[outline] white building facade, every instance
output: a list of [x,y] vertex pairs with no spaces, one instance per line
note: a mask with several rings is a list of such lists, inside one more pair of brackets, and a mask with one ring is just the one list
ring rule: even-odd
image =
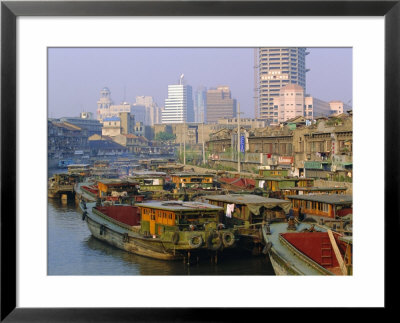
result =
[[165,104],[164,109],[162,113],[162,123],[166,124],[177,123],[193,122],[194,120],[193,98],[192,95],[192,87],[188,85],[181,84],[177,85],[168,85],[168,98],[165,99]]

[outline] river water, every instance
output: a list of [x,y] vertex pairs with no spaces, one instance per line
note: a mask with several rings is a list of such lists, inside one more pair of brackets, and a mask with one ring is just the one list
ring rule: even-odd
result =
[[218,263],[211,263],[209,259],[201,259],[198,263],[190,265],[185,264],[181,261],[162,261],[132,254],[109,245],[93,237],[82,218],[77,204],[73,200],[64,203],[57,199],[48,199],[48,275],[55,275],[274,275],[271,264],[265,255],[255,257],[247,254],[224,256],[219,256]]

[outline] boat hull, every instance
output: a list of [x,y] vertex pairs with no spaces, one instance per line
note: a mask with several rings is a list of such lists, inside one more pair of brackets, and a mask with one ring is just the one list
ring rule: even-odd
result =
[[101,224],[95,221],[88,216],[87,215],[86,220],[89,229],[94,237],[118,248],[132,253],[147,257],[165,260],[178,260],[183,258],[182,254],[177,253],[174,255],[173,253],[166,251],[161,241],[150,238],[143,238],[135,237],[130,234],[129,237],[129,241],[124,242],[124,233],[115,231],[109,228],[105,228],[104,233],[101,229]]

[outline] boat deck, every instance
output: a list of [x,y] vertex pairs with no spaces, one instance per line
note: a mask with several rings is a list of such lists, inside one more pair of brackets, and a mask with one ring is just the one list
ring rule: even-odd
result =
[[[321,271],[325,272],[325,274],[330,274],[327,270],[317,264],[309,258],[303,254],[299,252],[292,246],[283,242],[280,238],[280,233],[286,233],[288,224],[286,223],[272,223],[270,226],[271,235],[265,235],[267,242],[272,242],[271,252],[273,252],[296,271],[297,271],[299,275],[321,275]],[[304,223],[296,224],[297,228],[297,232],[301,231],[310,227],[310,224]],[[315,264],[320,270],[309,264],[311,263]],[[318,231],[326,231],[320,228],[317,228]]]

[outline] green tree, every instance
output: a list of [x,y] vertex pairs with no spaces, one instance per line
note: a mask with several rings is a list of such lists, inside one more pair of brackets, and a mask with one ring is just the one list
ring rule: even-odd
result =
[[175,140],[176,136],[173,134],[172,134],[165,132],[160,132],[156,134],[155,139],[157,141],[170,141]]

